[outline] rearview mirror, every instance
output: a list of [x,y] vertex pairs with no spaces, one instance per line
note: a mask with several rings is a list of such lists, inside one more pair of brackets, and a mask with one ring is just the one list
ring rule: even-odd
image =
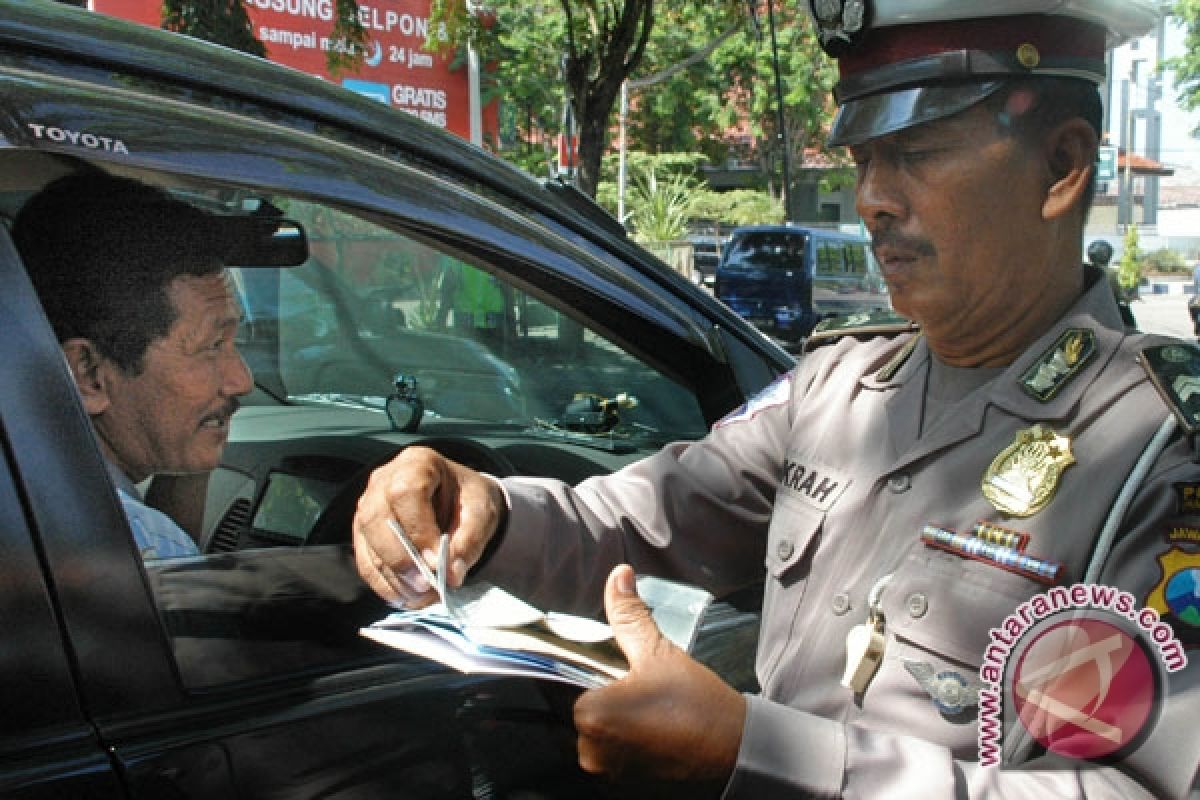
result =
[[286,267],[297,266],[307,261],[309,252],[306,234],[302,226],[293,220],[275,217],[242,216],[227,218],[235,221],[231,235],[235,242],[226,259],[226,266],[247,267]]

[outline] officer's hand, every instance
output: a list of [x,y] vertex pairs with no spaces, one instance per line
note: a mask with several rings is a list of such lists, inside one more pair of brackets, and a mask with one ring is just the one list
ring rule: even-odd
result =
[[429,448],[409,447],[372,473],[367,487],[359,500],[353,524],[356,565],[361,576],[383,599],[419,608],[438,598],[410,559],[390,523],[394,521],[403,527],[431,567],[436,568],[441,532],[451,534],[447,585],[460,586],[469,568],[477,562],[506,512],[502,490],[494,480],[445,458]]
[[725,783],[735,766],[746,710],[744,697],[708,669],[693,659],[660,634],[647,607],[636,594],[633,570],[623,564],[611,572],[605,589],[605,605],[609,623],[632,668],[626,677],[606,687],[582,693],[574,707],[580,766],[589,772],[619,776]]

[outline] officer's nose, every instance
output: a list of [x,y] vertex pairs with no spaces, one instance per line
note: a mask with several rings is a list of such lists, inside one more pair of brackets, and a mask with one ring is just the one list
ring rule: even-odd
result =
[[857,168],[856,193],[856,210],[870,232],[874,232],[894,222],[905,214],[905,205],[896,178],[896,167],[881,157],[873,157],[859,160]]

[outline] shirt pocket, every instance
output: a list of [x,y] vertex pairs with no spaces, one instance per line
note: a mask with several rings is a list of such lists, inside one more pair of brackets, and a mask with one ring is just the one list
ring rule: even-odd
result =
[[[978,673],[990,641],[989,631],[1002,625],[1004,619],[1045,587],[1030,579],[988,564],[919,546],[909,553],[881,594],[881,602],[888,639],[881,664],[864,697],[864,708],[880,728],[902,734],[917,731],[925,738],[951,750],[957,758],[973,759],[977,757],[978,690],[983,686]],[[937,703],[928,679],[960,683],[967,695],[955,695],[955,704]]]
[[818,538],[826,516],[824,512],[788,498],[783,498],[778,501],[770,522],[765,560],[766,569],[773,582],[789,586],[801,579],[806,578],[811,561],[812,544]]
[[765,560],[767,575],[757,656],[761,680],[775,669],[791,638],[791,627],[807,586],[816,547],[825,519],[825,513],[795,500],[785,498],[778,501],[769,527]]

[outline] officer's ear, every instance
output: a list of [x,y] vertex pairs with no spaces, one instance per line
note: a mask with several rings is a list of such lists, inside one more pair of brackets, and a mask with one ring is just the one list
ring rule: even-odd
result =
[[1061,218],[1076,210],[1081,211],[1092,177],[1098,144],[1096,133],[1087,121],[1077,116],[1061,123],[1051,130],[1045,139],[1044,154],[1048,168],[1049,182],[1043,208],[1043,219],[1050,220]]
[[75,337],[61,344],[67,363],[80,395],[86,412],[90,416],[97,416],[105,412],[111,405],[109,394],[109,382],[106,378],[106,370],[116,367],[110,360],[101,354],[91,340],[83,337]]

